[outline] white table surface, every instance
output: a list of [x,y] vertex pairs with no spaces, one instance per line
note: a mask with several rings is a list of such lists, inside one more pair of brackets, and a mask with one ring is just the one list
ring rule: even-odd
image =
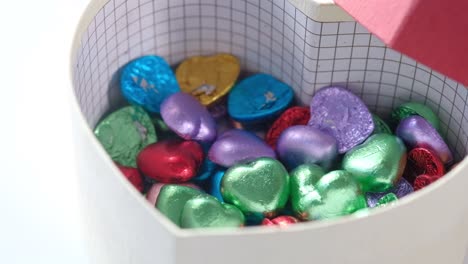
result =
[[69,87],[68,72],[68,62],[70,45],[75,25],[88,0],[11,0],[0,2],[0,84],[0,121],[0,249],[1,263],[72,264],[76,263],[83,264],[90,263],[87,257],[80,225],[74,170],[74,161],[68,101],[66,91]]
[[79,222],[79,215],[77,203],[70,115],[66,91],[70,85],[68,78],[68,65],[70,45],[75,26],[88,1],[84,0],[13,0],[0,2],[0,99],[0,208],[0,249],[1,263],[34,263],[38,264],[75,263],[84,264],[88,263]]

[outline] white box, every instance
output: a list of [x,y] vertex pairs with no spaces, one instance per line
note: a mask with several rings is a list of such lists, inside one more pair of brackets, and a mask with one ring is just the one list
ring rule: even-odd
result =
[[[212,230],[181,230],[172,224],[127,183],[93,135],[92,129],[102,115],[121,104],[122,99],[116,86],[118,69],[131,59],[147,54],[158,54],[174,65],[187,56],[220,52],[232,53],[240,58],[244,70],[253,71],[265,70],[293,86],[300,103],[307,104],[315,90],[331,83],[344,84],[363,98],[373,111],[383,116],[388,115],[392,108],[404,101],[415,100],[428,104],[442,117],[442,131],[459,160],[465,157],[468,145],[468,125],[467,92],[465,87],[388,48],[349,17],[330,0],[170,0],[92,0],[78,27],[72,51],[71,68],[74,96],[73,103],[82,205],[93,262],[101,264],[133,263],[138,264],[161,263],[169,264],[310,263],[342,264],[347,263],[412,263],[462,263],[468,236],[466,190],[468,186],[468,161],[465,159],[445,177],[423,190],[404,198],[394,206],[373,210],[369,216],[350,216],[331,221],[301,223],[285,229],[254,227],[232,231]],[[224,9],[222,13],[202,11]],[[174,10],[185,10],[183,14],[174,14]],[[103,45],[104,40],[114,45]],[[203,21],[214,21],[206,25]]]

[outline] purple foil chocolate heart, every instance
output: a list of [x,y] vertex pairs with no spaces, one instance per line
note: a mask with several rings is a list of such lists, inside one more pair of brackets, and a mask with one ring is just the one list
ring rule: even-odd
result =
[[337,149],[337,143],[335,138],[326,133],[325,133],[318,129],[311,126],[297,125],[298,126],[293,126],[285,130],[280,136],[277,143],[277,152],[281,160],[291,169],[303,164],[310,163],[317,164],[325,168],[329,168],[331,164],[338,154]]
[[204,106],[195,98],[188,94],[180,92],[167,98],[161,105],[161,115],[167,126],[182,138],[188,140],[196,140],[204,142],[210,142],[215,140],[217,132],[216,124],[212,116]]
[[427,120],[420,116],[411,116],[402,120],[398,126],[396,130],[396,135],[402,139],[409,149],[416,147],[421,147],[430,149],[434,151],[439,157],[444,164],[450,164],[453,160],[453,156],[451,151],[443,139],[437,131]]
[[311,118],[308,124],[333,136],[337,141],[339,154],[346,152],[355,146],[361,143],[370,136],[374,129],[374,125],[371,113],[361,99],[345,88],[337,87],[328,87],[319,90],[312,99],[310,107],[311,109]]
[[394,188],[387,192],[373,193],[366,193],[366,197],[367,203],[369,207],[375,207],[380,199],[384,196],[389,193],[393,193],[399,198],[401,198],[413,192],[414,190],[412,186],[406,179],[402,178],[401,178],[398,182],[396,186]]
[[262,157],[267,157],[276,158],[275,151],[258,137],[246,131],[233,129],[225,132],[214,142],[209,151],[208,156],[210,160],[217,164],[225,167],[229,167],[241,162],[245,162]]

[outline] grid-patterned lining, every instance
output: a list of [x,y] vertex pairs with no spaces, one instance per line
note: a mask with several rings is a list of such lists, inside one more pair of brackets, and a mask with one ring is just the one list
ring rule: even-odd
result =
[[385,46],[381,41],[356,22],[321,23],[310,19],[286,0],[111,0],[99,12],[83,35],[74,66],[74,90],[82,110],[90,126],[94,127],[103,114],[121,104],[122,100],[118,86],[117,70],[129,61],[144,54],[155,54],[165,57],[171,65],[175,65],[185,58],[196,55],[207,55],[219,52],[232,53],[241,60],[243,69],[250,72],[262,72],[269,73],[294,87],[299,103],[308,104],[316,89],[332,84],[343,84],[363,98],[371,110],[386,118],[393,108],[406,101],[418,101],[429,105],[441,118],[442,132],[455,152],[457,159],[465,156],[468,145],[467,90],[463,86],[399,53]]

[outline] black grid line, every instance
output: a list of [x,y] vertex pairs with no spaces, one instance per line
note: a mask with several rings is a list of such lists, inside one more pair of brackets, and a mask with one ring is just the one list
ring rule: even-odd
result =
[[[370,51],[371,41],[372,39],[370,35],[369,36],[367,51],[365,63],[365,67],[364,65],[365,71],[364,76],[361,88],[361,90],[360,94],[363,95],[364,95],[364,88],[366,83],[368,70],[369,53]],[[353,44],[354,46],[354,42],[353,40]],[[353,55],[353,52],[352,53]]]
[[[400,57],[397,71],[398,73],[396,81],[397,86],[398,84],[400,79],[400,75],[401,65],[402,57],[400,53],[400,56],[398,57]],[[396,106],[395,101],[396,103],[397,95],[397,89],[395,89],[394,92],[392,103],[393,108],[397,107]],[[385,63],[384,64],[385,66]]]
[[[321,42],[322,41],[318,40],[318,46],[316,63],[315,67],[315,71],[317,71],[319,64],[320,54]],[[317,82],[317,74],[319,73],[315,72],[314,81],[315,79],[314,83],[314,87]],[[321,33],[323,28],[323,24],[320,24],[320,33]]]
[[346,80],[346,85],[349,86],[349,81],[351,72],[350,68],[351,70],[352,57],[351,57],[352,55],[354,43],[354,39],[356,34],[356,23],[353,23],[353,33],[352,37],[351,42],[352,43],[350,48],[351,48],[349,61],[348,68],[348,76]]
[[[442,99],[446,96],[441,96],[444,95],[445,95],[445,88],[446,86],[442,84],[442,90],[441,95],[439,100],[438,105],[441,105],[442,101]],[[454,118],[450,118],[447,124],[447,130],[443,133],[446,134],[447,134],[448,130],[453,119]],[[454,105],[452,104],[450,113],[453,113],[453,109]],[[438,113],[440,113],[440,108],[439,111]],[[445,83],[445,79],[444,82],[442,83]]]

